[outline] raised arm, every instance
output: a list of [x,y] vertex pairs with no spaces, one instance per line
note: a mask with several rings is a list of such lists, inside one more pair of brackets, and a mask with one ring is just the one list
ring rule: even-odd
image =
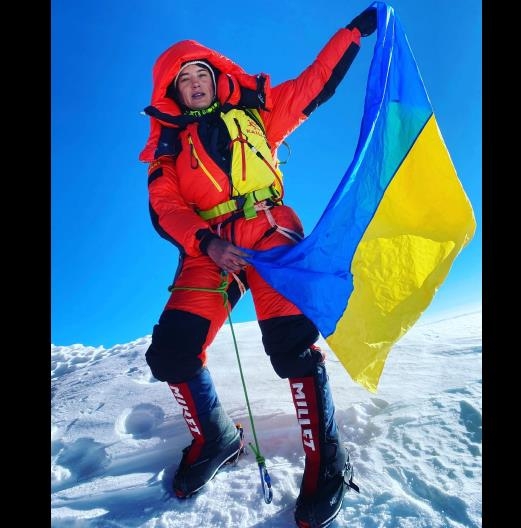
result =
[[315,60],[297,77],[273,87],[272,92],[272,107],[270,112],[264,112],[263,117],[270,143],[275,147],[300,124],[309,117],[312,112],[331,97],[349,69],[360,48],[360,38],[372,34],[377,27],[376,8],[370,7],[356,17],[344,28],[337,31],[319,53]]

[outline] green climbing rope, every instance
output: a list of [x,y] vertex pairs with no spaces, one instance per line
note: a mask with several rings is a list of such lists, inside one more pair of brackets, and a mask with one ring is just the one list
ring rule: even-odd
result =
[[228,277],[225,272],[221,272],[222,281],[220,285],[216,288],[186,287],[181,287],[173,286],[169,287],[169,291],[178,290],[198,291],[218,293],[222,295],[225,308],[226,308],[231,331],[243,389],[247,406],[250,422],[255,443],[255,447],[250,441],[249,445],[255,454],[259,469],[261,480],[262,491],[264,500],[267,504],[271,503],[273,497],[271,485],[271,480],[265,465],[265,459],[261,453],[254,422],[245,381],[237,342],[231,316],[231,312],[228,301],[228,295],[227,291],[228,285]]

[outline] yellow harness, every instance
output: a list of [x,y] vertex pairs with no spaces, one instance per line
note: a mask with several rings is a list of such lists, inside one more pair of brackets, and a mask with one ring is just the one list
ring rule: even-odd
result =
[[235,197],[212,208],[207,210],[200,210],[196,212],[205,220],[209,220],[225,214],[237,211],[242,210],[246,219],[254,218],[257,214],[255,206],[257,203],[268,199],[278,200],[280,195],[273,186],[264,188]]

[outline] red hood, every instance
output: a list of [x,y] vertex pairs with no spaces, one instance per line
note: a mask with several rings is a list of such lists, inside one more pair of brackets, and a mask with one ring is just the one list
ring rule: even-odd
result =
[[140,155],[140,161],[152,161],[155,149],[160,132],[160,123],[166,126],[173,126],[164,116],[170,116],[174,117],[182,114],[182,110],[177,103],[166,95],[167,88],[179,72],[182,64],[188,61],[204,59],[213,67],[216,74],[217,98],[221,103],[237,104],[241,95],[241,88],[246,88],[250,90],[257,90],[259,77],[263,77],[264,107],[268,110],[271,104],[271,92],[269,76],[265,74],[255,75],[249,75],[239,66],[223,55],[193,40],[183,40],[173,45],[161,54],[156,61],[153,68],[153,89],[150,107],[154,107],[156,117],[151,117],[151,129],[147,143]]
[[242,68],[223,55],[193,40],[183,40],[173,45],[160,55],[153,68],[153,89],[151,105],[155,107],[162,112],[172,115],[179,115],[181,111],[178,105],[171,99],[166,96],[166,92],[169,85],[179,72],[182,64],[188,61],[200,59],[204,59],[213,66],[218,78],[220,73],[225,73],[230,74],[237,78],[243,77],[246,74]]

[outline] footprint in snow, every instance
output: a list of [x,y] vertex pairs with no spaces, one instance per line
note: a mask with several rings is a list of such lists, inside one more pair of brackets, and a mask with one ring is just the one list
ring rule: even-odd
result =
[[67,469],[71,476],[77,480],[81,480],[98,472],[107,466],[110,462],[110,458],[106,451],[106,446],[93,440],[92,438],[83,437],[76,440],[70,444],[60,444],[61,449],[58,454],[55,461],[57,465]]
[[125,409],[116,420],[115,427],[116,431],[122,436],[131,435],[135,438],[150,438],[159,426],[163,423],[165,415],[163,409],[158,406],[150,404],[140,404],[132,408]]

